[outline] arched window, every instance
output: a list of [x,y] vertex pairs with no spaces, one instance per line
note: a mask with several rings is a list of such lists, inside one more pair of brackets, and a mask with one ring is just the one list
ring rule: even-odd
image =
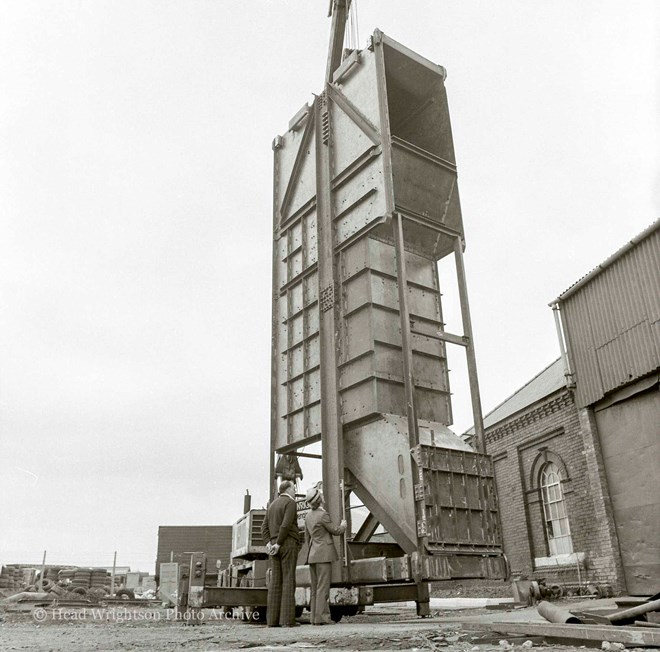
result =
[[573,549],[569,525],[561,483],[562,477],[560,469],[551,461],[544,465],[541,475],[541,488],[545,525],[550,554],[552,556],[572,553]]

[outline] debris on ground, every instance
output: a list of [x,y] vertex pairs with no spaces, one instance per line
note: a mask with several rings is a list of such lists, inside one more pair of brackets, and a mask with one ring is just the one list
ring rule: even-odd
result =
[[614,652],[619,652],[626,649],[626,646],[622,643],[617,642],[603,641],[602,646],[601,644],[601,649]]

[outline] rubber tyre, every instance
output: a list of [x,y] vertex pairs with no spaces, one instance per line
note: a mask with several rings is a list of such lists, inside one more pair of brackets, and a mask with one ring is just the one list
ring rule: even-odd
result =
[[344,614],[344,607],[334,606],[330,605],[330,611],[331,619],[336,623],[340,622]]
[[558,599],[562,597],[563,597],[564,593],[563,587],[561,585],[557,584],[552,584],[549,588],[551,595],[552,599]]
[[77,587],[70,591],[70,592],[77,595],[86,596],[87,594],[87,589],[86,589],[82,587]]
[[135,594],[133,590],[131,589],[120,589],[115,593],[115,597],[121,597],[127,599],[134,600],[135,598]]

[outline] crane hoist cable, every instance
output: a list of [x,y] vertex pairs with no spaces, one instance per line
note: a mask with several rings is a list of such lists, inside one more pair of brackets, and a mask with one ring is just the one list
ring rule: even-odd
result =
[[357,0],[352,0],[349,6],[348,21],[348,29],[346,30],[345,43],[345,47],[350,50],[359,49],[359,38],[358,15]]

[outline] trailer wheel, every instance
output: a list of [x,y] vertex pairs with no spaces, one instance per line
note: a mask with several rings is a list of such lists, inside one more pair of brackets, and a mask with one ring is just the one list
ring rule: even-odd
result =
[[295,616],[296,618],[300,618],[303,614],[303,610],[305,609],[301,606],[296,606],[295,609]]
[[340,606],[334,606],[330,605],[330,611],[331,619],[336,623],[340,622],[344,614],[344,607]]

